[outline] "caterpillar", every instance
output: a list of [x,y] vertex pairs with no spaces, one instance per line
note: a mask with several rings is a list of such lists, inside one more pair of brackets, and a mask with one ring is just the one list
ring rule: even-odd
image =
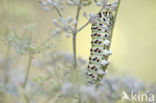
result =
[[[91,84],[97,84],[97,82],[101,80],[103,76],[107,72],[107,68],[110,63],[110,60],[109,62],[108,58],[112,53],[109,49],[111,42],[111,32],[114,22],[114,15],[112,10],[108,8],[106,8],[96,16],[96,23],[93,23],[91,29],[92,33],[91,36],[92,37],[90,53],[89,59],[89,63],[87,69],[86,76],[87,74],[88,82]],[[109,6],[111,6],[110,4]]]

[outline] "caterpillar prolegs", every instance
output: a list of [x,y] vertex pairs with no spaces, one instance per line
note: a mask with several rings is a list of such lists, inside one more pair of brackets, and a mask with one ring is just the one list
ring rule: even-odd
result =
[[96,84],[101,80],[103,76],[107,71],[107,67],[110,63],[110,60],[109,62],[108,57],[113,53],[108,49],[110,48],[111,40],[111,32],[114,22],[114,18],[113,11],[111,9],[107,8],[106,9],[99,13],[96,18],[96,23],[93,23],[91,28],[92,32],[91,37],[92,37],[90,53],[88,68],[86,73],[88,80],[88,82],[92,84]]

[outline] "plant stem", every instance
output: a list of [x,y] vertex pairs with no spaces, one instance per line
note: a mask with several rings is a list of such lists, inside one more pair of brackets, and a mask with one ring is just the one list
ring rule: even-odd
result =
[[[82,0],[81,0],[79,6],[77,8],[77,12],[76,17],[77,25],[76,23],[75,28],[73,34],[73,50],[74,64],[74,68],[77,68],[77,64],[76,51],[76,37],[77,33],[87,26],[90,22],[90,20],[79,29],[77,31],[77,28],[79,17],[81,6]],[[95,15],[99,15],[97,14],[102,11],[104,8],[103,8]]]
[[90,22],[90,20],[87,20],[89,21],[85,24],[79,29],[76,31],[79,32],[80,31],[87,26]]
[[57,7],[55,5],[55,8],[60,17],[64,17],[63,16]]
[[[76,16],[76,20],[75,21],[77,22],[74,29],[73,34],[73,50],[74,64],[74,68],[77,70],[77,63],[76,50],[76,39],[77,33],[77,29],[79,18],[81,8],[82,0],[80,0],[79,4],[77,8]],[[79,93],[79,96],[78,103],[81,103],[81,96]],[[78,79],[78,86],[80,83],[79,84],[80,80],[79,82],[79,76]],[[77,72],[76,70],[77,76],[78,74],[78,70]],[[79,89],[79,91],[80,91],[80,90]]]
[[5,78],[4,82],[5,88],[7,91],[7,86],[9,79],[9,54],[10,48],[10,44],[8,44],[6,54],[6,60],[5,73]]
[[[116,6],[116,10],[114,16],[113,24],[112,29],[110,35],[110,43],[112,39],[112,38],[115,25],[115,22],[117,17],[118,11],[120,4],[121,0],[119,0],[118,3],[117,8]],[[106,66],[103,68],[104,72],[107,68],[107,66]],[[110,50],[110,46],[108,46],[107,50]],[[105,59],[108,60],[108,57]]]
[[[110,39],[109,37],[110,41],[111,43],[112,38],[115,25],[115,23],[117,16],[120,4],[121,0],[118,0],[118,3],[115,11],[113,23],[110,35]],[[102,79],[103,75],[101,76],[102,75],[98,75],[98,80],[96,82],[96,87],[98,87],[99,86],[100,78]],[[105,66],[104,65],[103,71],[107,71],[106,70],[108,66],[109,65]],[[108,46],[107,50],[111,49],[110,48],[110,46]],[[108,57],[104,58],[107,60],[108,60]]]
[[76,50],[76,41],[77,29],[79,18],[81,7],[82,0],[80,0],[80,2],[77,8],[76,16],[76,20],[75,21],[77,22],[74,28],[73,35],[73,53],[74,63],[73,67],[76,68],[77,68],[77,63]]
[[74,31],[78,30],[77,29],[77,25],[78,25],[79,18],[81,7],[82,0],[81,0],[77,8],[76,17],[76,22],[78,23],[76,23]]
[[23,87],[25,88],[25,87],[27,83],[30,71],[31,64],[32,62],[32,56],[33,55],[29,54],[29,58],[28,62],[27,69],[24,81]]
[[[110,43],[112,39],[112,38],[115,25],[115,23],[117,16],[120,4],[121,0],[118,0],[118,5],[117,5],[114,17],[114,24],[113,24],[110,36]],[[109,47],[110,49],[110,46]]]
[[77,68],[77,64],[76,51],[76,34],[73,34],[73,52],[74,62],[74,66],[72,67]]
[[26,95],[28,94],[23,94],[24,98],[26,102],[26,103],[30,103],[30,100],[28,96]]

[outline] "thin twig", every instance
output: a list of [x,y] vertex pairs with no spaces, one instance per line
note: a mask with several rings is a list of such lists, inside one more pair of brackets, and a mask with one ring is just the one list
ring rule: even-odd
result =
[[[76,32],[77,26],[78,25],[78,21],[79,21],[79,15],[80,15],[81,3],[82,3],[82,0],[80,2],[77,8],[77,13],[76,13],[76,20],[75,20],[77,22],[74,29],[74,32]],[[76,34],[76,33],[75,34]]]
[[60,17],[64,17],[63,16],[57,7],[55,5],[55,8]]
[[84,28],[90,23],[90,18],[87,23],[83,25],[80,29],[77,30],[77,32],[79,32]]

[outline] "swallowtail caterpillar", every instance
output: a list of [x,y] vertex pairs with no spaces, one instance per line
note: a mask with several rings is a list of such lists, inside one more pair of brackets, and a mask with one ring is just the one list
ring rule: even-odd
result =
[[99,81],[100,81],[107,71],[107,68],[110,63],[110,60],[109,62],[108,57],[113,53],[108,49],[110,48],[111,40],[112,29],[114,25],[114,11],[112,11],[112,5],[110,4],[109,3],[108,8],[106,8],[96,16],[96,22],[92,24],[91,30],[92,32],[91,37],[92,37],[90,53],[89,60],[89,62],[86,74],[88,79],[88,81],[90,84],[94,84],[99,85]]

